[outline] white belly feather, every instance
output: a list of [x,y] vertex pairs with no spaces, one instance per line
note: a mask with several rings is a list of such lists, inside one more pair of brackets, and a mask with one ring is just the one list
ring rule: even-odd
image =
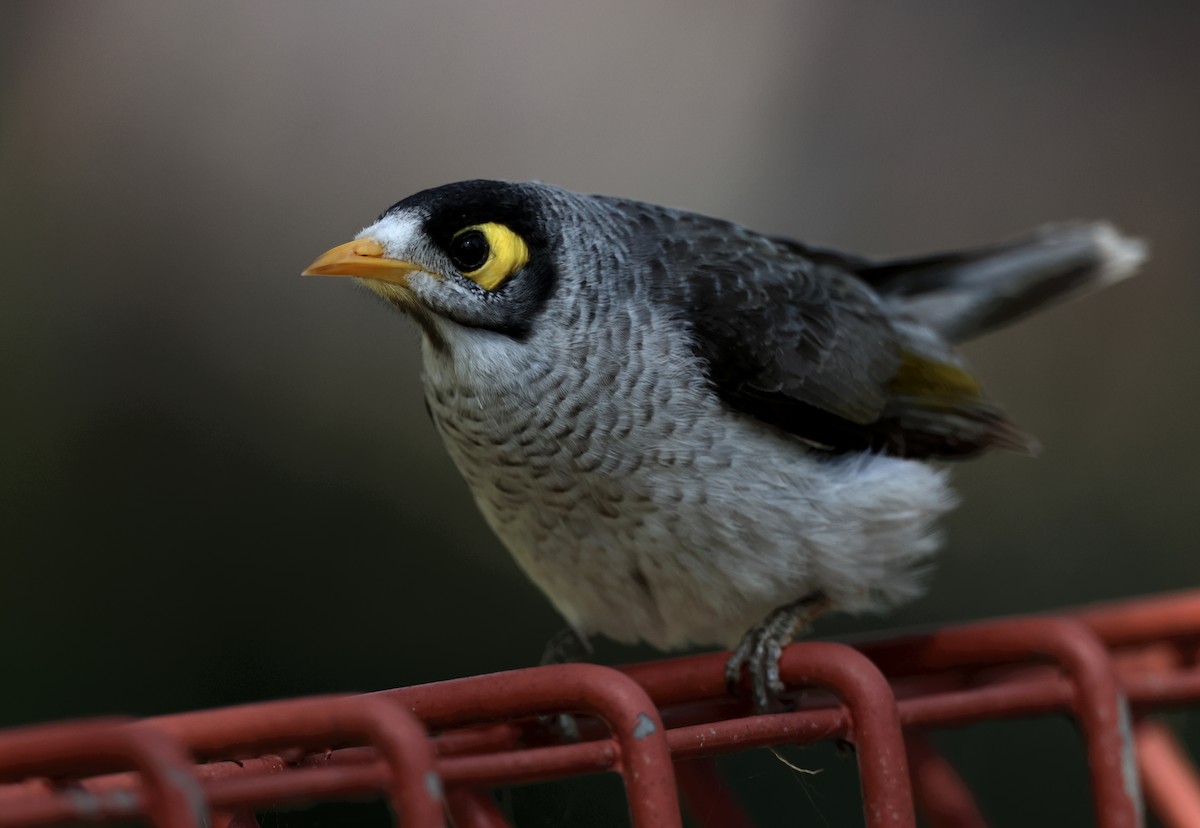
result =
[[471,337],[470,365],[425,347],[425,384],[431,411],[453,459],[465,477],[487,521],[528,574],[576,630],[671,649],[693,644],[730,646],[774,608],[821,589],[837,608],[850,612],[879,609],[915,597],[920,591],[920,565],[937,549],[933,521],[954,505],[944,472],[916,461],[871,454],[820,457],[786,434],[726,408],[702,382],[689,353],[653,354],[637,348],[580,358],[565,375],[561,365],[522,362],[530,352],[563,356],[562,350],[526,349],[492,333],[459,329],[455,336]]

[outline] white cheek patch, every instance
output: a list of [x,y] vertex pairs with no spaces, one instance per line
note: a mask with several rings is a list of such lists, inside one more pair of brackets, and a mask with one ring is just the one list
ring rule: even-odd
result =
[[411,257],[420,239],[421,222],[418,217],[408,214],[400,213],[387,216],[362,230],[355,238],[360,239],[366,238],[377,242],[384,247],[385,255],[391,258],[407,259]]

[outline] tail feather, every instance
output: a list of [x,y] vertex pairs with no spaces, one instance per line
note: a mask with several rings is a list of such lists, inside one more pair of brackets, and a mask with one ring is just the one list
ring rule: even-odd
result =
[[962,342],[1009,323],[1043,306],[1104,287],[1134,274],[1147,255],[1145,243],[1123,236],[1107,222],[1049,227],[1029,238],[998,246],[866,265],[858,270],[859,276],[872,285],[897,312],[909,316],[951,342]]

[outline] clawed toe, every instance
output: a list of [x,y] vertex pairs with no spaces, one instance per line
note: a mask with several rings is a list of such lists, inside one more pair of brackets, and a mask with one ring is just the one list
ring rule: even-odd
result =
[[761,623],[748,631],[727,661],[725,671],[726,693],[737,698],[744,674],[748,677],[752,704],[755,712],[761,715],[781,709],[780,696],[786,688],[781,679],[779,663],[784,646],[791,642],[797,630],[808,625],[815,617],[828,608],[828,599],[818,592],[776,610]]
[[735,698],[739,695],[744,670],[747,666],[754,643],[752,635],[753,630],[745,635],[739,645],[731,654],[725,665],[725,686],[727,695]]
[[760,626],[750,630],[727,661],[725,671],[725,682],[728,695],[739,696],[743,675],[748,678],[752,703],[755,712],[761,714],[778,709],[779,695],[786,689],[780,679],[779,660],[784,642],[776,640],[770,635],[770,631]]

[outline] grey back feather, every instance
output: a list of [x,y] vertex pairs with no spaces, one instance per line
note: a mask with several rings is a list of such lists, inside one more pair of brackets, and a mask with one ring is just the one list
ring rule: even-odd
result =
[[1030,239],[999,246],[882,263],[759,234],[732,223],[695,214],[616,199],[600,199],[618,215],[636,219],[628,234],[631,260],[644,263],[654,300],[677,308],[690,329],[714,390],[731,406],[781,428],[818,447],[832,451],[875,450],[910,457],[965,457],[993,447],[1032,450],[1032,445],[983,394],[950,345],[1008,323],[1045,304],[1128,276],[1142,259],[1143,248],[1102,224],[1049,229]]

